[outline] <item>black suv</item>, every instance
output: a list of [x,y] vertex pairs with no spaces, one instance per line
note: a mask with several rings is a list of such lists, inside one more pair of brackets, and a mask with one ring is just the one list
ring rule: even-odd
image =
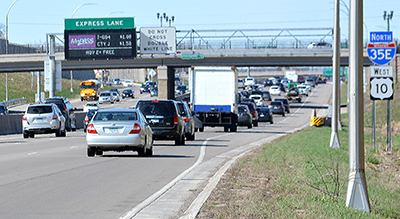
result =
[[175,140],[175,145],[185,145],[185,124],[184,120],[179,113],[177,102],[173,100],[141,100],[136,103],[136,108],[140,110],[146,118],[153,132],[153,138],[156,140]]
[[62,97],[53,97],[45,100],[45,103],[52,103],[56,104],[66,119],[66,130],[69,131],[76,131],[76,118],[74,112],[75,109],[76,111],[76,108],[74,109],[68,98]]

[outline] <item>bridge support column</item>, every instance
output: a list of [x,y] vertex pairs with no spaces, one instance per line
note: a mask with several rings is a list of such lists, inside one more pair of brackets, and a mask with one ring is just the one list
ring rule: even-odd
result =
[[158,77],[158,99],[175,99],[174,79],[175,77],[175,69],[171,67],[165,66],[159,66],[157,67]]

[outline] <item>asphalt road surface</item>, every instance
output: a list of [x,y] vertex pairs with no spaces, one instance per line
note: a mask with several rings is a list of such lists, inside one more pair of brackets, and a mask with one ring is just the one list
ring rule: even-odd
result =
[[[225,164],[237,156],[275,138],[309,125],[311,112],[316,107],[320,113],[326,113],[327,109],[320,109],[327,106],[331,95],[332,85],[318,85],[310,97],[304,97],[302,103],[291,103],[291,111],[284,117],[274,114],[274,124],[262,123],[251,129],[239,127],[237,133],[224,133],[222,127],[206,127],[204,132],[196,132],[196,141],[187,141],[185,146],[174,146],[174,141],[154,141],[154,155],[150,157],[138,157],[136,152],[105,152],[103,156],[87,157],[85,135],[81,129],[76,132],[67,132],[66,138],[56,138],[54,134],[36,135],[34,139],[23,139],[22,135],[8,135],[0,136],[0,212],[1,218],[56,218],[61,219],[80,218],[84,219],[117,218],[180,218],[183,214],[187,216],[196,211],[195,205],[191,205],[199,197],[204,195],[202,191],[213,190],[207,187],[218,170],[226,168]],[[138,98],[149,98],[148,94],[135,93],[137,98],[124,100],[106,107],[133,107]],[[72,104],[78,107],[80,101]]]

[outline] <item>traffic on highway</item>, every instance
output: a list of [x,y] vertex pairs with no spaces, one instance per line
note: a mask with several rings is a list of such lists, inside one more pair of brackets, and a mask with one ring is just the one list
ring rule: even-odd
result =
[[[125,86],[121,83],[113,84],[114,89],[106,92],[102,90],[92,98],[67,99],[62,97],[46,100],[44,104],[29,105],[24,104],[11,108],[11,111],[23,111],[23,134],[0,135],[1,165],[0,185],[1,205],[0,215],[5,218],[158,218],[161,214],[165,218],[178,218],[195,210],[187,207],[204,191],[210,180],[224,164],[265,143],[309,125],[312,109],[319,109],[319,113],[325,113],[332,88],[330,84],[324,84],[322,80],[308,91],[308,95],[289,95],[290,86],[296,88],[301,85],[293,81],[284,84],[287,79],[275,77],[273,85],[258,85],[263,82],[253,79],[239,79],[234,69],[222,67],[214,68],[201,67],[193,70],[193,88],[190,94],[191,98],[185,101],[163,100],[151,96],[149,92],[141,92],[142,85],[134,84]],[[231,82],[224,85],[215,86],[214,82],[207,82],[210,73],[222,80]],[[273,94],[269,92],[272,86],[282,88],[279,94]],[[204,86],[211,86],[210,93],[219,94],[212,97],[204,91]],[[102,100],[102,93],[110,93],[109,100]],[[246,85],[238,85],[239,80],[246,81]]]

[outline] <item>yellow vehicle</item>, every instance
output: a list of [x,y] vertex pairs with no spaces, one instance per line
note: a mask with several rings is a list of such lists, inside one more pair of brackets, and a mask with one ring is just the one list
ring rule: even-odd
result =
[[80,84],[80,91],[81,101],[90,99],[97,100],[99,99],[101,82],[97,80],[89,80],[87,81],[82,81]]

